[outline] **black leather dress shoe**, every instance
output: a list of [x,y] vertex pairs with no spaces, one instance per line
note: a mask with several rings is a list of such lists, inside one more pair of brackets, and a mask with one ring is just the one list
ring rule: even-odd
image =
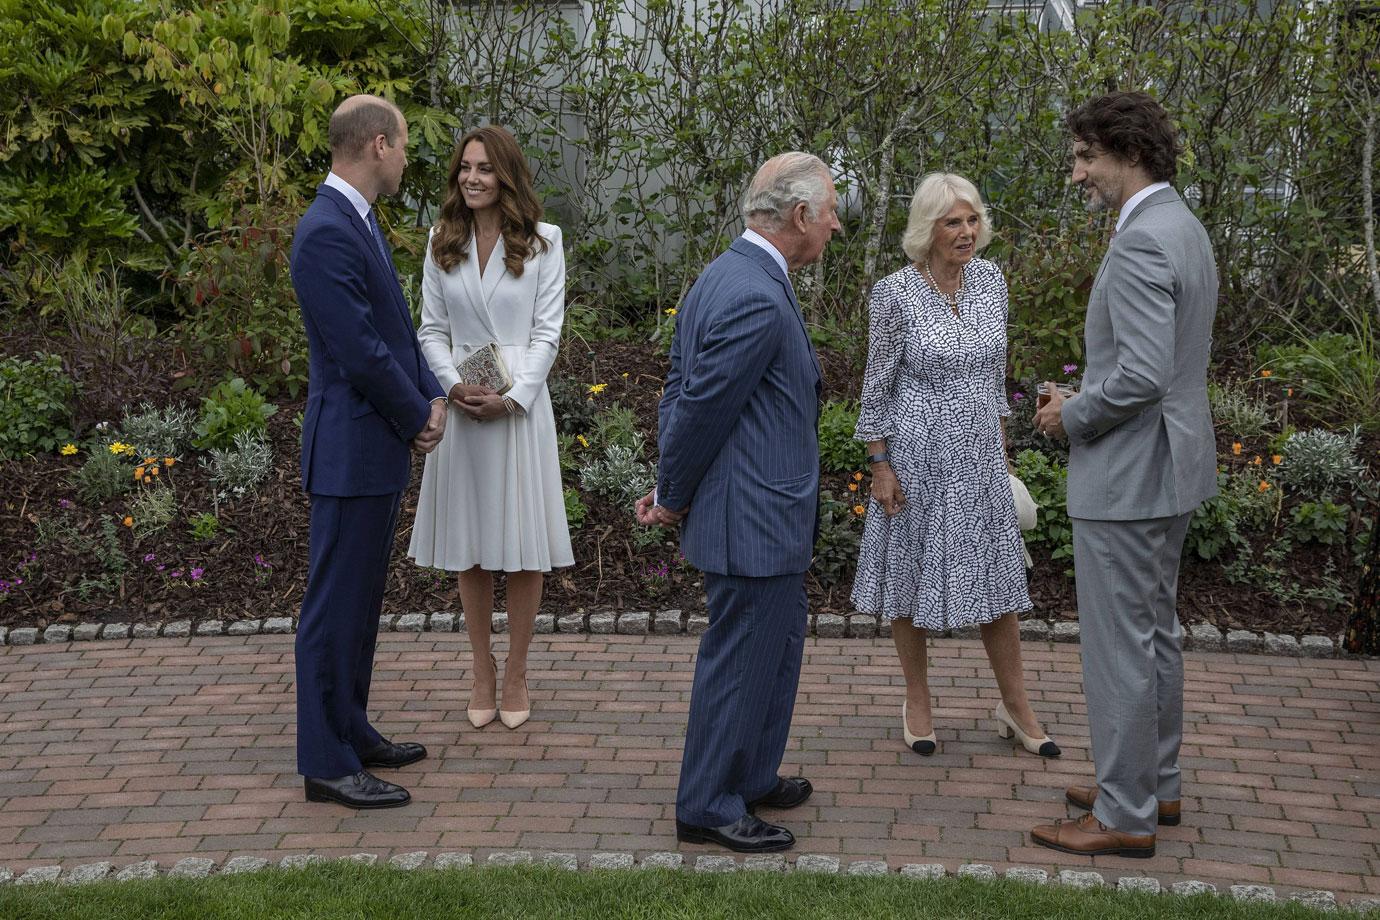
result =
[[747,814],[732,824],[719,827],[699,827],[676,820],[677,840],[681,842],[710,843],[720,845],[736,852],[757,853],[783,851],[791,848],[795,841],[793,834],[784,827],[767,823],[753,815]]
[[793,777],[791,778],[778,778],[778,785],[764,796],[747,803],[747,808],[750,812],[759,807],[782,809],[794,808],[804,803],[812,795],[813,787],[809,780],[803,777]]
[[416,743],[396,743],[384,741],[377,747],[359,755],[363,767],[371,767],[398,768],[419,761],[427,756],[427,751],[423,745]]
[[366,809],[399,807],[407,804],[411,797],[405,788],[379,779],[365,770],[355,774],[332,779],[304,777],[305,799],[312,802],[332,802],[356,809]]

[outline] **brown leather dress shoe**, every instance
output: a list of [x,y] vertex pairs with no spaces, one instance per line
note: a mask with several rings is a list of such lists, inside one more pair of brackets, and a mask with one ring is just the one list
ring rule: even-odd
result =
[[[1096,798],[1100,790],[1094,786],[1071,786],[1066,789],[1066,800],[1077,807],[1091,811]],[[1163,801],[1158,803],[1157,823],[1162,826],[1179,826],[1181,818],[1181,800]]]
[[1074,821],[1057,821],[1052,825],[1041,825],[1032,829],[1032,837],[1037,844],[1062,852],[1083,856],[1116,855],[1133,858],[1152,858],[1155,854],[1155,835],[1142,836],[1123,833],[1107,827],[1100,822],[1090,812]]

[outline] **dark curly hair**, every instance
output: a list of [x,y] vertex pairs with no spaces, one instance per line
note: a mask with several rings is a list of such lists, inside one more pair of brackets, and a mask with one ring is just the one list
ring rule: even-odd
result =
[[1074,137],[1089,144],[1096,144],[1106,151],[1124,160],[1137,162],[1145,167],[1153,181],[1171,182],[1177,173],[1177,160],[1182,152],[1177,128],[1159,102],[1145,92],[1113,92],[1090,100],[1066,115],[1066,125]]

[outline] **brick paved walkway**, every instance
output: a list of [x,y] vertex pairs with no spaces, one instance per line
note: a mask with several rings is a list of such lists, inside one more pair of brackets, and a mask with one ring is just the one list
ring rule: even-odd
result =
[[[532,722],[512,733],[495,722],[478,732],[465,721],[465,641],[459,634],[383,634],[372,698],[385,734],[428,744],[432,758],[387,776],[409,785],[415,801],[404,809],[356,814],[335,806],[304,803],[294,767],[292,636],[87,643],[0,649],[0,865],[17,871],[36,865],[157,859],[165,865],[185,856],[324,854],[510,850],[647,852],[674,849],[673,802],[696,640],[688,637],[542,636],[532,646]],[[1162,829],[1154,860],[1076,859],[1030,845],[1030,825],[1067,814],[1062,787],[1091,776],[1077,645],[1026,644],[1027,671],[1038,709],[1066,756],[1048,763],[996,738],[990,716],[997,694],[977,641],[939,640],[931,661],[941,752],[925,760],[904,749],[899,722],[900,678],[889,640],[809,640],[787,767],[814,780],[815,797],[794,813],[778,813],[800,838],[796,852],[907,862],[1098,869],[1110,878],[1148,873],[1166,883],[1193,877],[1223,885],[1253,881],[1289,889],[1331,889],[1344,898],[1380,896],[1380,662],[1190,653],[1187,657],[1184,825]],[[715,851],[686,845],[687,856]]]

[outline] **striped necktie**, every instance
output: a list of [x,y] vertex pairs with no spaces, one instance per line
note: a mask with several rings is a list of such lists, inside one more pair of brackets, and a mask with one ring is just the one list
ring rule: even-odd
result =
[[385,265],[391,265],[391,258],[384,241],[375,210],[371,208],[368,213],[367,223],[378,250],[382,258]]

